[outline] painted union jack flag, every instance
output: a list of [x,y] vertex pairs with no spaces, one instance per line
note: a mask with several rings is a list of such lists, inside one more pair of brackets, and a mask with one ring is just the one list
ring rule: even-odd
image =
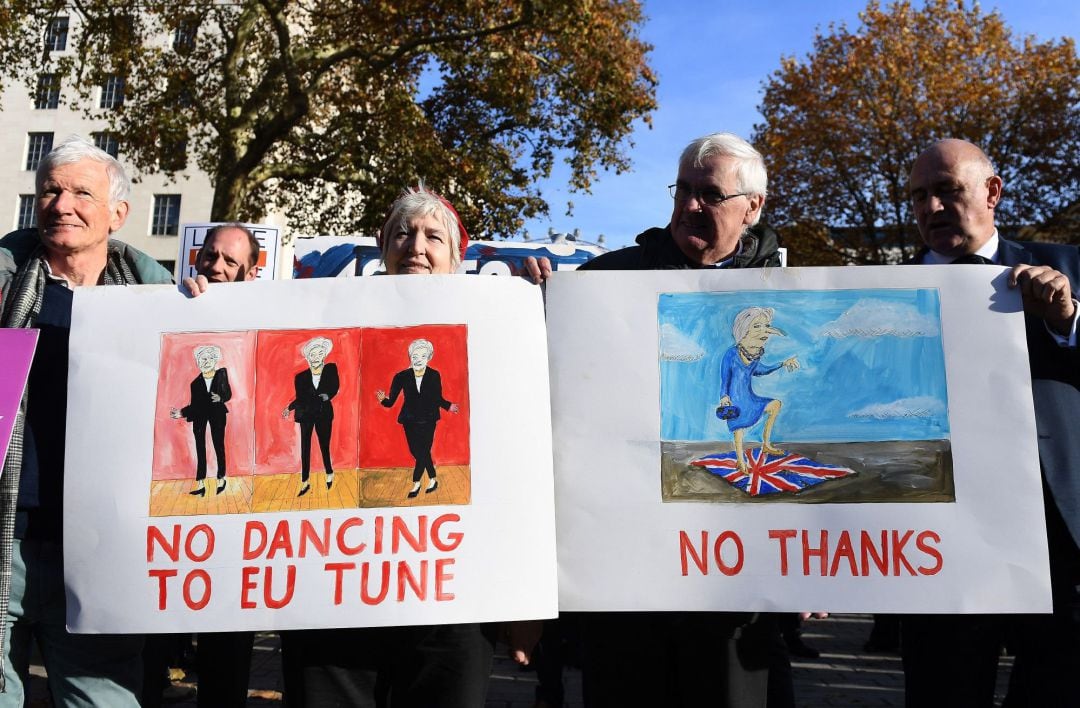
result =
[[721,477],[734,487],[752,496],[760,496],[779,493],[797,493],[804,489],[829,480],[856,474],[855,470],[826,464],[795,454],[774,455],[765,453],[759,448],[746,451],[748,469],[744,472],[737,468],[735,451],[712,454],[693,460],[690,464],[701,467]]

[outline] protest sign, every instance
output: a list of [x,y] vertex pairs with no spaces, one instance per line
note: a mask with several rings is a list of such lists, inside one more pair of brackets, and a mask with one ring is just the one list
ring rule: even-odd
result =
[[1048,612],[1050,599],[1043,501],[1020,295],[1007,287],[1005,268],[866,267],[824,269],[556,274],[547,290],[559,543],[560,609],[575,611],[652,610],[717,610],[901,612]]
[[520,279],[430,276],[219,284],[194,301],[167,287],[77,289],[72,329],[65,504],[65,573],[69,590],[69,625],[75,632],[160,632],[452,623],[550,617],[556,609],[551,443],[544,320],[540,290]]
[[5,458],[16,418],[25,388],[38,338],[38,331],[34,329],[0,329],[0,367],[5,373],[0,379],[0,448]]
[[[573,270],[606,250],[598,245],[572,240],[553,241],[541,240],[528,242],[504,241],[470,241],[457,272],[463,274],[494,275],[522,275],[525,271],[524,263],[528,257],[548,258],[554,271],[566,271]],[[298,238],[293,241],[294,263],[293,278],[298,279],[325,277],[354,277],[384,273],[381,251],[374,237],[362,236],[341,237],[331,236],[319,236],[311,238]]]

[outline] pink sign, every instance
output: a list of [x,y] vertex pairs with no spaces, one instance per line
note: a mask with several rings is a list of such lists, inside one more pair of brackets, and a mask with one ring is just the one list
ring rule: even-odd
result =
[[0,329],[0,371],[5,372],[0,378],[0,446],[5,458],[13,427],[26,384],[38,337],[38,329]]

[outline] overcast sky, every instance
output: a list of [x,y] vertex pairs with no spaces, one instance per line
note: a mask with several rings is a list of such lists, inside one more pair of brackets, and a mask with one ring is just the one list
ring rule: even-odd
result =
[[[530,221],[526,226],[533,238],[545,236],[550,226],[561,232],[580,228],[582,238],[592,242],[602,233],[609,248],[626,246],[646,227],[667,224],[672,206],[665,186],[674,181],[678,153],[692,138],[724,129],[748,138],[761,118],[757,108],[761,98],[762,82],[778,68],[781,56],[806,57],[816,30],[841,21],[855,29],[864,1],[835,0],[825,3],[810,3],[803,0],[764,0],[755,4],[725,0],[681,0],[677,2],[646,0],[642,38],[654,46],[649,60],[659,76],[658,107],[651,130],[640,124],[633,135],[633,171],[619,175],[601,173],[591,195],[570,193],[566,187],[566,172],[557,167],[554,176],[540,187],[551,208],[550,218]],[[992,0],[981,5],[988,11],[997,7],[1015,34],[1032,34],[1042,40],[1080,34],[1080,3],[1075,0]],[[565,216],[567,200],[575,202],[574,216]]]

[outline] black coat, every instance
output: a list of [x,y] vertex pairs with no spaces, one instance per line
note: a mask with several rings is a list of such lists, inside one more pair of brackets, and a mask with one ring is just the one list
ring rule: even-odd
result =
[[397,419],[398,423],[405,424],[415,422],[434,422],[440,419],[440,408],[448,410],[452,404],[442,397],[441,374],[436,370],[428,366],[423,377],[420,390],[416,389],[414,373],[411,368],[401,371],[394,375],[389,395],[382,401],[382,405],[389,408],[393,406],[399,394],[404,394],[404,402]]
[[[636,237],[636,245],[603,254],[583,264],[578,270],[637,270],[682,269],[697,267],[683,253],[675,242],[668,227],[648,229]],[[744,268],[780,266],[780,255],[778,251],[778,236],[772,228],[759,224],[750,228],[742,238],[742,248],[731,264],[730,268]]]
[[[219,367],[215,372],[208,391],[201,373],[192,380],[190,387],[191,403],[180,410],[181,415],[189,422],[224,420],[228,410],[225,402],[231,399],[231,388],[228,381],[227,370]],[[217,394],[220,398],[219,402],[211,401],[211,394]]]
[[[296,423],[315,422],[319,420],[333,420],[334,413],[331,401],[338,391],[340,386],[338,372],[335,363],[326,363],[323,368],[318,388],[314,386],[310,368],[304,370],[297,373],[294,378],[295,399],[288,405],[288,409],[295,411],[295,419]],[[320,394],[324,394],[328,397],[324,401]]]

